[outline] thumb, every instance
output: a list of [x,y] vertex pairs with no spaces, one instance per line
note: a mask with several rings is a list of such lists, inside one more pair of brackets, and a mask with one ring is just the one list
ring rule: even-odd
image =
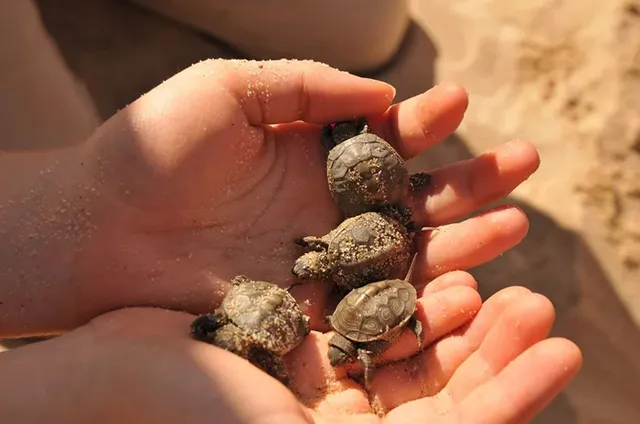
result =
[[[258,61],[214,59],[201,62],[177,74],[134,103],[135,107],[148,111],[153,108],[184,104],[186,109],[198,108],[204,116],[214,116],[222,110],[233,109],[242,112],[249,124],[255,125],[286,123],[301,120],[311,123],[324,124],[337,120],[380,114],[390,106],[395,95],[395,89],[387,83],[350,74],[318,62],[292,60]],[[227,110],[222,115],[229,115]],[[154,107],[150,105],[163,105]]]
[[287,123],[300,120],[312,123],[325,124],[335,120],[352,119],[362,116],[381,114],[390,106],[395,95],[395,89],[386,83],[377,80],[360,77],[341,71],[318,62],[307,61],[279,60],[277,61],[215,61],[202,63],[193,69],[203,74],[215,73],[220,84],[226,87],[237,104],[242,105],[248,121],[252,125]]
[[168,174],[182,163],[185,167],[193,166],[194,146],[215,146],[215,153],[204,157],[226,158],[233,143],[227,143],[241,137],[255,141],[261,140],[262,133],[254,130],[256,126],[301,121],[317,124],[324,124],[339,120],[382,114],[390,107],[396,90],[384,82],[352,75],[318,62],[290,60],[258,61],[214,59],[201,62],[182,71],[142,96],[103,124],[91,139],[99,147],[95,154],[108,163],[120,163],[139,174],[141,170],[150,169],[155,176]]

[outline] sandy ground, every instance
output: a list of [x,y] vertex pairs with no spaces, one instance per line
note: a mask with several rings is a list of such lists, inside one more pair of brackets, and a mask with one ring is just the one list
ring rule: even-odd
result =
[[[524,285],[548,296],[556,304],[558,321],[553,334],[569,337],[582,347],[586,362],[577,379],[536,419],[535,423],[640,423],[638,395],[640,336],[640,147],[640,0],[531,0],[524,2],[505,0],[413,0],[413,23],[393,65],[373,75],[397,86],[399,100],[423,91],[442,80],[453,80],[464,85],[470,93],[470,108],[458,133],[415,161],[435,166],[466,158],[518,136],[535,142],[543,158],[540,170],[507,200],[522,207],[531,219],[531,231],[522,244],[492,263],[474,270],[484,297],[507,285]],[[40,1],[44,20],[70,66],[96,102],[99,114],[105,118],[160,82],[194,62],[207,57],[234,57],[234,53],[193,31],[120,2],[67,0],[54,2]],[[74,10],[74,16],[63,14],[62,10]],[[136,32],[122,30],[136,24]]]

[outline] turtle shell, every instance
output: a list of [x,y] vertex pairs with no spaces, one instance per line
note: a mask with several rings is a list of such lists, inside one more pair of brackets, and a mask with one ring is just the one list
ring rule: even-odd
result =
[[396,220],[386,215],[375,212],[367,212],[347,219],[323,238],[329,243],[327,253],[332,268],[333,280],[339,285],[354,288],[376,281],[399,277],[407,271],[412,249],[412,239],[406,228]]
[[309,322],[309,317],[302,313],[296,300],[289,292],[274,284],[262,281],[249,280],[244,283],[233,286],[220,306],[232,322],[250,336],[258,346],[278,355],[283,355],[295,348],[310,331]]
[[403,280],[385,280],[372,283],[354,290],[347,294],[338,305],[330,319],[330,324],[333,329],[348,339],[360,343],[378,340],[390,340],[399,335],[405,325],[413,315],[416,307],[417,297],[417,291],[411,284]]
[[372,133],[362,133],[337,145],[329,152],[327,160],[327,177],[331,194],[334,200],[345,216],[355,216],[362,213],[375,210],[383,205],[400,203],[408,189],[409,176],[403,159],[388,142]]

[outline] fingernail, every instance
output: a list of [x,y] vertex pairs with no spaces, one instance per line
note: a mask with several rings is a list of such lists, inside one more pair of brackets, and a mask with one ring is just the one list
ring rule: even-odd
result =
[[384,81],[380,80],[374,79],[375,81],[386,88],[391,90],[392,94],[391,95],[391,99],[395,98],[397,92],[396,88],[392,85]]
[[451,93],[463,91],[465,95],[468,95],[467,91],[461,85],[451,81],[443,81],[438,84],[438,87],[442,89],[446,92]]
[[390,84],[385,83],[387,86],[391,88],[392,92],[391,100],[392,99],[394,99],[397,93],[397,91],[395,87]]

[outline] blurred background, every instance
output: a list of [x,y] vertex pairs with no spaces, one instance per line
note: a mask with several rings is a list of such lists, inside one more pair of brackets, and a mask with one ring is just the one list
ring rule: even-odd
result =
[[[535,423],[640,423],[640,195],[640,0],[531,0],[519,2],[506,0],[411,0],[295,2],[238,0],[235,6],[221,0],[48,0],[28,1],[0,0],[0,56],[1,115],[0,129],[14,135],[15,145],[0,146],[5,150],[52,146],[81,141],[106,119],[145,92],[195,62],[212,57],[235,58],[315,58],[352,72],[388,81],[398,89],[397,101],[419,94],[440,81],[449,80],[462,84],[470,94],[470,107],[458,132],[411,163],[412,167],[434,167],[469,158],[515,137],[534,141],[543,159],[540,169],[505,201],[520,206],[532,220],[529,234],[521,244],[493,262],[473,270],[484,298],[507,285],[524,285],[549,297],[558,309],[554,334],[570,338],[583,349],[585,363],[576,380],[536,419]],[[18,78],[31,78],[28,85],[15,84]]]

